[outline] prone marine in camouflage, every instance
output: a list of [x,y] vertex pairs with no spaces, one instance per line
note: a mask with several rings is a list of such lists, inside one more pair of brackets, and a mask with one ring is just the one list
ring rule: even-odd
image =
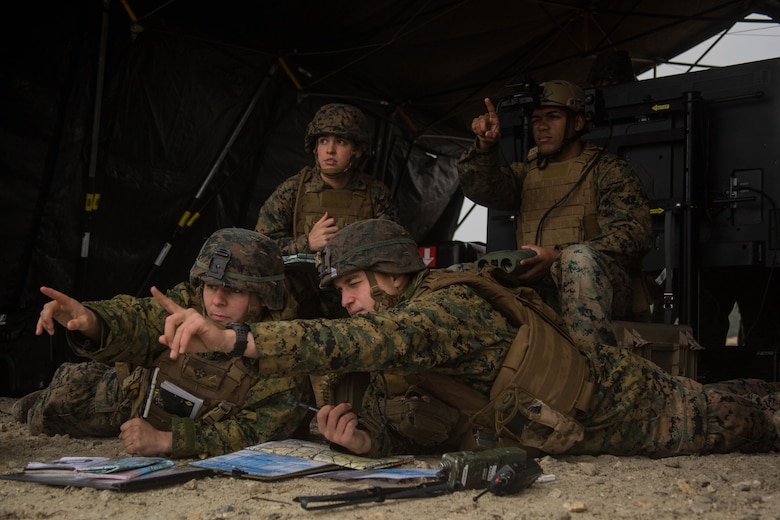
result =
[[[281,183],[260,207],[255,229],[274,240],[285,256],[312,255],[321,251],[329,237],[339,229],[356,221],[371,218],[380,218],[398,221],[399,215],[397,206],[388,188],[378,179],[359,171],[359,163],[370,154],[371,144],[368,122],[362,111],[350,104],[332,103],[321,107],[308,125],[304,139],[304,150],[314,156],[314,166],[307,166]],[[316,304],[302,309],[302,317],[345,316],[339,304],[337,295],[317,289],[317,273],[313,265],[302,262],[291,262],[288,266],[288,273],[296,298],[303,304],[314,302]],[[318,156],[325,155],[328,161],[337,156],[346,147],[351,147],[349,159],[335,165],[321,164]]]
[[[255,344],[245,355],[262,358],[259,371],[268,376],[308,373],[367,371],[373,374],[353,436],[369,435],[370,443],[357,453],[371,456],[449,451],[475,439],[491,439],[501,445],[517,445],[544,453],[643,455],[653,457],[730,452],[765,452],[780,449],[780,385],[758,380],[737,380],[704,385],[687,378],[668,374],[653,363],[624,349],[601,344],[577,344],[571,340],[561,319],[526,287],[520,286],[498,268],[490,266],[467,272],[412,270],[403,274],[409,283],[396,294],[401,296],[392,308],[358,314],[346,319],[324,319],[252,324],[251,331]],[[405,230],[391,222],[372,220],[352,224],[337,234],[326,249],[330,261],[322,264],[322,283],[341,286],[345,304],[353,295],[341,285],[342,278],[357,284],[353,276],[361,268],[393,270],[385,261],[372,265],[370,251],[391,262],[392,255],[383,254],[404,245],[410,257],[415,250]],[[436,424],[423,424],[427,438],[404,421],[404,414],[427,412],[419,409],[397,410],[398,396],[382,379],[387,375],[403,376],[414,388],[407,401],[437,407],[420,416],[435,419]],[[333,436],[331,420],[343,426],[356,419],[347,405],[326,406],[317,414],[319,430],[331,441],[348,446],[351,438]],[[567,396],[561,390],[560,373],[564,357],[569,368],[567,387],[585,389]],[[523,400],[530,388],[540,391],[528,407]],[[548,349],[555,349],[557,359],[550,359]],[[524,417],[512,415],[525,406]],[[502,372],[519,374],[506,379]],[[185,348],[200,348],[194,342]]]
[[[33,403],[26,417],[31,433],[85,436],[125,436],[129,423],[139,421],[151,391],[150,411],[139,428],[155,427],[158,431],[171,431],[171,447],[165,454],[175,458],[222,454],[265,441],[291,437],[299,426],[308,431],[307,410],[289,405],[289,397],[308,402],[313,398],[309,378],[303,375],[269,378],[260,377],[256,361],[213,352],[183,356],[172,363],[165,345],[158,343],[168,313],[153,299],[119,295],[109,300],[87,302],[82,305],[60,294],[55,301],[93,313],[99,325],[99,334],[92,338],[78,331],[67,331],[67,340],[74,352],[92,360],[84,363],[65,363],[57,369],[50,384]],[[251,230],[231,228],[217,231],[204,243],[190,271],[190,281],[178,284],[167,292],[167,297],[184,308],[190,308],[205,316],[217,313],[226,315],[216,318],[224,321],[233,308],[227,300],[241,294],[249,294],[242,315],[232,316],[231,321],[260,322],[296,318],[297,304],[286,289],[281,254],[273,241]],[[166,379],[205,400],[203,408],[194,419],[172,415],[157,398],[160,384]],[[155,386],[150,389],[153,367],[159,368]],[[127,438],[123,437],[129,453],[136,453]]]
[[556,80],[543,83],[539,103],[533,110],[532,124],[537,145],[528,152],[527,161],[506,166],[499,164],[500,121],[492,105],[487,100],[488,114],[475,118],[472,127],[477,135],[476,141],[458,160],[461,187],[468,198],[490,208],[517,212],[516,246],[537,251],[537,256],[522,263],[532,266],[527,273],[518,275],[518,279],[535,288],[549,304],[563,316],[574,339],[580,343],[616,344],[610,322],[614,319],[649,320],[649,298],[644,290],[641,268],[642,259],[651,246],[652,224],[646,192],[640,180],[629,164],[600,147],[581,141],[580,136],[587,130],[582,89],[567,81]]

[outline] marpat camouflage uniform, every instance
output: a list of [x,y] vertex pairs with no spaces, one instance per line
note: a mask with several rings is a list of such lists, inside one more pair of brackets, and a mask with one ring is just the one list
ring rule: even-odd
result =
[[[385,394],[378,372],[403,375],[418,374],[430,370],[451,376],[486,395],[517,331],[492,305],[464,284],[457,284],[417,297],[410,297],[416,286],[410,288],[401,302],[391,309],[335,320],[297,320],[253,325],[252,330],[260,352],[260,372],[275,377],[287,374],[362,371],[375,372],[371,385],[363,400],[361,422],[372,437],[372,456],[409,453],[423,453],[437,448],[417,445],[387,428],[383,410]],[[767,451],[780,448],[772,413],[780,409],[777,384],[742,380],[704,386],[690,379],[670,375],[651,362],[626,350],[606,346],[585,348],[579,346],[589,360],[592,381],[597,387],[591,414],[578,418],[585,428],[585,439],[567,453],[580,454],[646,455],[656,457],[736,451]]]
[[[398,210],[389,190],[383,183],[369,175],[359,173],[357,161],[353,158],[343,171],[332,175],[349,177],[349,181],[343,189],[334,189],[322,179],[324,174],[316,162],[317,139],[324,135],[334,135],[351,140],[364,157],[370,153],[370,132],[365,115],[355,106],[339,103],[332,103],[321,106],[308,126],[304,139],[304,149],[315,156],[315,167],[306,167],[280,184],[261,206],[255,229],[275,241],[284,255],[311,254],[316,253],[309,247],[308,238],[313,227],[326,211],[340,229],[358,220],[376,218],[399,220]],[[340,297],[331,290],[319,291],[316,281],[316,269],[311,263],[300,262],[288,264],[288,278],[296,298],[301,304],[301,317],[342,317],[347,315],[340,305]]]
[[[85,303],[97,316],[101,328],[98,340],[93,340],[78,332],[66,332],[66,338],[73,351],[92,360],[85,363],[67,363],[58,368],[50,384],[33,403],[25,418],[32,433],[111,436],[117,435],[122,422],[141,416],[151,380],[151,367],[159,368],[158,381],[179,382],[204,401],[200,414],[194,419],[174,416],[166,410],[163,401],[152,400],[147,422],[156,428],[172,430],[172,457],[217,455],[269,440],[290,437],[301,424],[308,433],[307,410],[289,404],[289,397],[308,402],[312,397],[309,379],[304,376],[290,376],[277,379],[259,378],[256,361],[213,352],[185,356],[179,365],[169,363],[168,347],[159,343],[168,313],[155,299],[118,295],[112,299]],[[281,251],[272,240],[251,230],[239,228],[224,228],[214,232],[204,244],[190,270],[190,280],[168,291],[167,296],[177,304],[205,314],[201,288],[206,284],[249,293],[249,305],[243,317],[246,321],[291,319],[297,316],[298,304],[286,287]],[[159,422],[152,421],[153,411]],[[159,407],[163,415],[156,415]]]
[[[365,157],[369,156],[371,144],[370,131],[365,114],[357,107],[341,103],[330,103],[320,107],[308,125],[304,139],[304,150],[315,156],[315,167],[305,167],[297,174],[281,183],[261,207],[255,229],[275,241],[284,255],[309,254],[314,252],[308,247],[308,236],[313,225],[325,212],[321,207],[302,207],[303,202],[297,198],[303,194],[303,200],[312,203],[318,198],[308,198],[312,194],[320,194],[332,188],[322,179],[322,175],[337,177],[347,175],[351,178],[345,187],[337,192],[353,192],[352,199],[364,201],[356,206],[349,204],[340,211],[337,206],[329,212],[339,228],[349,224],[365,212],[370,213],[362,218],[386,218],[397,222],[399,217],[397,207],[387,187],[381,182],[366,174],[358,173],[354,158],[341,172],[328,174],[323,173],[316,161],[317,139],[325,135],[333,135],[351,140],[357,150]],[[299,214],[313,214],[302,226],[298,220]]]
[[[64,364],[57,369],[49,386],[30,409],[28,420],[30,431],[34,434],[68,433],[75,436],[117,436],[122,423],[131,418],[129,406],[113,364],[120,361],[150,367],[158,356],[168,352],[168,348],[158,342],[168,313],[152,298],[138,298],[120,295],[108,300],[83,303],[100,317],[106,328],[103,345],[87,340],[79,334],[67,332],[68,342],[76,354],[91,358],[89,362]],[[290,396],[308,403],[312,398],[310,382],[306,376],[288,376],[274,379],[260,377],[250,389],[241,409],[236,415],[210,425],[187,418],[173,418],[173,458],[191,457],[203,454],[214,456],[270,440],[289,438],[304,420],[307,410],[288,404]],[[183,307],[199,308],[196,290],[186,281],[167,291],[167,296]],[[286,310],[265,314],[268,320],[291,318],[289,302]],[[256,370],[257,361],[245,358],[244,362]],[[208,353],[201,356],[228,356],[220,353]]]
[[[578,343],[616,344],[610,323],[611,319],[631,319],[624,314],[632,308],[633,290],[630,276],[638,276],[642,259],[651,246],[652,226],[647,196],[640,180],[627,163],[606,151],[588,176],[593,179],[597,208],[597,222],[599,230],[596,235],[579,244],[556,244],[562,253],[550,268],[550,276],[543,279],[534,286],[549,305],[559,312],[566,321],[572,336]],[[479,204],[495,209],[521,212],[521,221],[524,209],[521,204],[524,182],[531,167],[530,163],[514,163],[507,167],[499,164],[498,146],[488,152],[481,152],[475,144],[463,154],[458,163],[460,182],[466,196]],[[596,152],[600,148],[586,142],[583,154]]]
[[[308,246],[308,235],[311,229],[306,229],[297,236],[293,236],[293,225],[294,221],[297,195],[301,177],[309,172],[313,168],[305,167],[302,171],[282,182],[268,198],[261,207],[255,229],[275,241],[280,248],[283,255],[308,254],[312,253]],[[345,190],[365,193],[371,199],[374,210],[374,217],[389,219],[397,222],[399,218],[397,207],[387,187],[379,181],[367,175],[354,175]],[[306,186],[305,190],[318,192],[330,188],[316,175]]]

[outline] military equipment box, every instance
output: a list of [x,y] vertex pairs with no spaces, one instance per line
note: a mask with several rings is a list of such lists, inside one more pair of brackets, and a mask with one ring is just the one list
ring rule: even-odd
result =
[[695,340],[691,326],[622,321],[614,321],[613,326],[618,346],[628,349],[645,358],[650,360],[672,375],[681,375],[693,379],[697,379],[697,361],[698,351],[704,348]]

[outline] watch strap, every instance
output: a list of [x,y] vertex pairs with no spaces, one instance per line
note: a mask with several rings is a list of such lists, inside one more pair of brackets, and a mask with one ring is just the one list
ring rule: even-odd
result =
[[248,345],[248,340],[249,326],[245,323],[235,322],[231,322],[226,325],[226,328],[229,328],[235,331],[236,335],[236,341],[233,349],[230,354],[234,357],[240,357],[244,355]]

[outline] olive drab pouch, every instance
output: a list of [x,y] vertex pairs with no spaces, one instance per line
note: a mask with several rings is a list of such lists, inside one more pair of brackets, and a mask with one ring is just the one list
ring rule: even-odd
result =
[[491,389],[490,404],[473,417],[474,422],[493,428],[498,437],[510,442],[535,448],[550,454],[563,453],[584,438],[584,427],[575,417],[580,412],[585,413],[589,412],[595,386],[587,379],[588,371],[585,359],[572,345],[564,341],[555,328],[546,327],[543,320],[530,313],[527,319],[528,323],[521,325]]
[[115,368],[117,373],[117,377],[121,385],[123,400],[120,406],[124,409],[129,409],[131,418],[141,417],[149,395],[152,376],[152,370],[144,367],[137,367],[130,372],[131,367],[126,363],[116,363]]
[[311,381],[315,396],[317,408],[327,405],[336,405],[343,402],[347,402],[352,404],[352,410],[355,414],[360,412],[365,391],[369,387],[370,375],[366,372],[352,372],[348,373],[328,373],[321,375],[309,375]]
[[216,355],[212,358],[204,355],[183,355],[172,361],[165,352],[155,362],[160,371],[152,378],[153,382],[149,400],[142,416],[156,428],[166,431],[172,430],[172,417],[187,417],[209,425],[234,415],[242,407],[247,393],[257,380],[256,368],[250,371],[251,365],[246,365],[243,359],[224,355]]
[[418,386],[411,385],[404,395],[388,400],[387,405],[387,418],[389,425],[405,437],[423,446],[431,446],[439,444],[447,440],[458,421],[460,416],[459,412],[428,393]]

